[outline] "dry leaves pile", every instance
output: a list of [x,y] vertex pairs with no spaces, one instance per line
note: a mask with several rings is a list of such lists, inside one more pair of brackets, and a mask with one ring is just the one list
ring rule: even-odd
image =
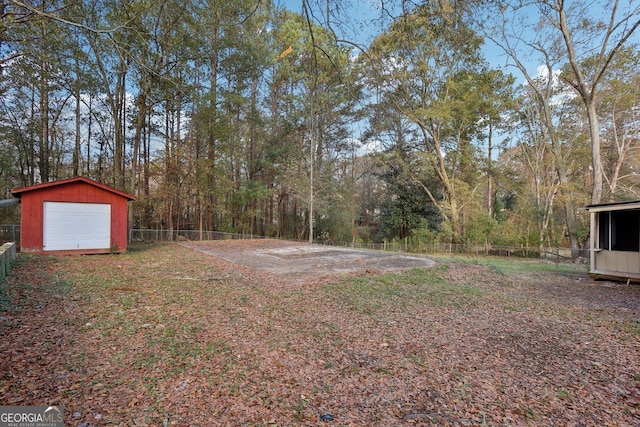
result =
[[640,286],[623,286],[549,273],[537,273],[515,278],[478,265],[457,262],[431,269],[391,275],[325,279],[295,287],[282,276],[263,274],[175,245],[141,247],[119,256],[62,257],[24,256],[0,291],[0,405],[64,405],[67,426],[364,425],[431,425],[640,426]]

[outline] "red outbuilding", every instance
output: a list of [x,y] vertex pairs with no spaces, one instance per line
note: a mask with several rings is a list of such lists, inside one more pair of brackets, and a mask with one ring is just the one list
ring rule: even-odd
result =
[[84,177],[76,177],[68,179],[13,189],[12,195],[21,199],[21,224],[20,251],[35,253],[48,252],[82,254],[90,254],[126,251],[128,227],[128,201],[135,201],[135,196],[115,189]]

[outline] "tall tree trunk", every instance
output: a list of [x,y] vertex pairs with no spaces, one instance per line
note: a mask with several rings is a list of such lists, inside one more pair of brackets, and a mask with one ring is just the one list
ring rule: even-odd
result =
[[122,62],[118,75],[114,97],[112,104],[114,119],[114,182],[116,188],[123,190],[125,186],[124,163],[125,127],[126,111],[126,67]]
[[489,126],[487,156],[487,209],[489,217],[493,217],[493,205],[494,201],[493,192],[493,173],[492,150],[493,148],[492,143],[493,127],[490,121]]
[[87,143],[86,176],[90,176],[91,154],[91,147],[92,125],[93,112],[92,103],[92,96],[89,96],[88,114],[87,137]]
[[593,184],[591,200],[591,204],[598,204],[602,202],[603,188],[603,176],[601,154],[601,146],[599,128],[599,123],[593,98],[589,97],[585,102],[589,124],[589,128],[591,141],[592,154]]
[[43,52],[40,63],[41,71],[39,86],[40,97],[39,100],[40,123],[39,144],[39,169],[41,182],[48,182],[50,178],[50,144],[49,113],[49,93],[48,70],[49,64],[45,54]]
[[47,84],[45,81],[41,86],[41,93],[39,106],[40,112],[40,118],[39,151],[39,164],[40,178],[41,182],[48,182],[50,177],[50,151],[49,146],[50,142],[49,121],[49,94]]
[[[29,174],[29,180],[28,185],[31,185],[35,184],[36,147],[36,137],[35,133],[36,126],[29,126],[29,133],[28,137],[29,141],[29,148],[27,156],[28,160],[29,168],[28,172]],[[36,102],[35,104],[36,89],[35,84],[31,86],[30,109],[30,118],[29,122],[35,125],[36,121]]]
[[75,84],[75,142],[72,162],[73,176],[79,176],[81,169],[80,163],[81,163],[81,96],[79,84]]
[[[143,224],[145,228],[152,228],[153,220],[153,213],[150,201],[150,163],[151,131],[149,127],[145,127],[143,138],[142,140],[143,144],[143,175],[142,193],[144,196],[144,211]],[[146,122],[151,124],[152,114],[151,109],[148,110]]]
[[[257,145],[256,136],[257,116],[258,112],[257,101],[258,77],[254,75],[251,80],[251,92],[250,96],[251,110],[249,128],[249,180],[252,186],[256,184],[257,176]],[[257,217],[259,199],[254,196],[250,202],[251,234],[260,234],[260,230],[258,228],[258,215]]]
[[570,188],[570,184],[566,169],[566,164],[567,160],[562,148],[557,131],[551,115],[551,108],[550,104],[551,96],[542,97],[538,96],[542,104],[545,123],[551,141],[556,171],[558,175],[559,184],[559,188],[563,198],[563,203],[565,211],[565,222],[566,224],[573,256],[577,256],[579,249],[579,240],[577,234],[577,224],[573,199],[573,194]]
[[131,190],[135,192],[138,187],[139,180],[138,173],[140,147],[143,136],[143,130],[145,126],[148,108],[147,103],[147,89],[140,91],[137,102],[138,114],[136,120],[136,125],[134,134],[130,176],[130,181],[129,185]]
[[[607,26],[600,27],[604,30],[604,42],[594,60],[589,62],[592,68],[591,81],[587,82],[581,67],[572,37],[574,35],[569,27],[567,20],[567,6],[564,1],[553,2],[552,8],[557,14],[557,25],[562,35],[565,45],[570,66],[573,73],[573,79],[566,80],[580,95],[583,102],[588,116],[592,149],[593,184],[591,201],[593,205],[601,203],[603,192],[603,170],[601,156],[601,145],[599,124],[595,106],[595,102],[597,87],[607,70],[626,42],[640,26],[640,19],[632,15],[622,17],[621,22],[616,22],[616,15],[619,11],[618,6],[618,0],[616,0],[609,10],[611,15]],[[608,43],[614,40],[615,45],[607,53]],[[612,35],[621,28],[623,29],[617,38]]]
[[422,184],[421,181],[411,174],[415,182],[420,184],[427,194],[444,219],[448,221],[451,227],[453,241],[458,242],[462,237],[462,230],[456,192],[453,182],[449,176],[440,143],[438,125],[434,124],[432,128],[428,128],[419,123],[423,138],[424,144],[424,148],[428,154],[430,150],[432,154],[428,156],[432,167],[442,185],[448,200],[450,212],[443,208],[442,204],[437,201],[427,187]]
[[216,11],[212,25],[212,29],[209,39],[211,55],[210,60],[210,79],[209,108],[207,132],[207,187],[207,191],[210,196],[208,214],[208,229],[214,231],[216,226],[215,219],[215,214],[217,207],[217,193],[215,172],[217,157],[217,143],[216,126],[218,71],[219,64],[218,47],[218,40],[220,36],[219,18]]

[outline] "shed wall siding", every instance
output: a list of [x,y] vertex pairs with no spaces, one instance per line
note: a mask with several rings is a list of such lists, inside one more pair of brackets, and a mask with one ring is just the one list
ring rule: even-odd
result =
[[22,222],[21,245],[21,252],[43,252],[43,228],[44,202],[106,203],[111,205],[111,247],[119,251],[126,251],[127,241],[127,199],[119,195],[83,182],[74,182],[26,192],[22,194],[21,218]]
[[[638,224],[634,223],[636,217],[630,216],[612,215],[626,211],[640,211],[640,201],[613,203],[587,206],[590,216],[590,275],[595,278],[640,280],[640,251],[638,251],[638,240],[640,236]],[[608,231],[603,231],[603,227],[608,227]]]
[[640,253],[636,252],[618,251],[611,251],[605,250],[596,254],[596,269],[597,271],[622,274],[629,273],[636,275],[640,274]]

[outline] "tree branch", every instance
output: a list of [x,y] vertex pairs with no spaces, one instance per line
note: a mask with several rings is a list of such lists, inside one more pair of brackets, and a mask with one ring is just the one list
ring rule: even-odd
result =
[[53,20],[61,23],[67,25],[99,34],[112,33],[127,26],[134,18],[131,19],[124,24],[118,26],[110,29],[104,29],[102,30],[90,27],[89,26],[62,18],[56,14],[38,9],[19,0],[9,0],[8,5],[14,5],[22,8],[30,12],[34,15]]

